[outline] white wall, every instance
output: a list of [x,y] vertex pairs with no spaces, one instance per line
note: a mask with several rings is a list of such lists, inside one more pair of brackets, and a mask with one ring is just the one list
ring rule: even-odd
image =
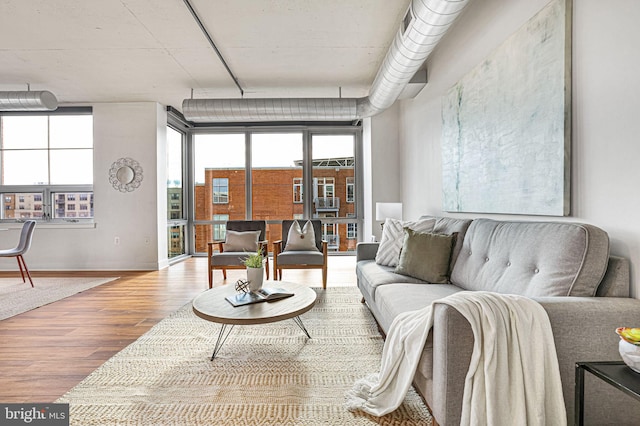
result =
[[[637,0],[617,0],[612,2],[574,0],[573,66],[572,214],[570,218],[513,216],[491,216],[505,219],[567,220],[591,223],[608,231],[612,242],[612,253],[630,258],[632,265],[632,295],[640,298],[640,283],[636,271],[640,265],[640,194],[637,189],[640,178],[640,167],[636,164],[640,156],[640,120],[637,116],[640,112],[640,56],[638,52],[640,4]],[[428,60],[429,82],[415,100],[402,101],[400,108],[400,170],[405,219],[412,219],[424,214],[441,214],[442,190],[440,134],[441,130],[441,100],[447,90],[523,24],[547,4],[548,0],[485,0],[472,2]],[[481,215],[448,214],[461,217],[473,217]],[[389,177],[397,172],[392,168]]]
[[[164,147],[166,139],[166,111],[161,105],[151,102],[136,103],[93,104],[94,132],[94,205],[95,227],[58,226],[53,224],[39,223],[35,231],[31,250],[24,256],[30,270],[156,270],[167,264],[166,217],[166,163]],[[114,189],[108,181],[111,164],[121,157],[130,157],[139,162],[143,169],[143,181],[138,189],[130,193],[123,193]],[[2,232],[2,247],[14,246],[18,239],[19,228]],[[17,270],[16,259],[1,259],[0,269]],[[120,245],[114,245],[114,237],[120,237]]]
[[363,138],[365,145],[364,156],[370,163],[365,165],[365,181],[370,170],[370,188],[365,182],[365,232],[362,239],[368,241],[371,235],[375,235],[379,242],[381,235],[381,223],[375,220],[375,202],[397,202],[402,200],[402,192],[400,168],[400,161],[401,149],[399,143],[399,106],[396,104],[377,116],[363,120]]

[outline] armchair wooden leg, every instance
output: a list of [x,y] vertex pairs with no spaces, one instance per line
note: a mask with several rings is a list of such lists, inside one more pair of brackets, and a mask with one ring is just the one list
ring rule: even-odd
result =
[[278,279],[277,259],[277,253],[274,253],[273,260],[273,271],[274,281],[277,281]]
[[224,281],[225,279],[226,281],[227,277],[226,269],[222,269]]
[[213,285],[213,272],[210,266],[209,268],[208,277],[209,285],[209,289],[211,289]]
[[326,289],[327,283],[327,269],[326,264],[322,269],[322,275],[323,285],[323,289]]
[[266,264],[265,268],[266,274],[266,279],[269,280],[269,265],[268,256],[266,259]]

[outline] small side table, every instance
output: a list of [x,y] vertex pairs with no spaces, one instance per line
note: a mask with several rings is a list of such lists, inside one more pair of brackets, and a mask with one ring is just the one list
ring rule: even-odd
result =
[[576,426],[582,426],[584,423],[584,372],[587,371],[625,393],[635,398],[640,401],[640,374],[633,371],[623,361],[611,361],[609,362],[580,362],[576,363],[575,372],[575,415],[574,420]]

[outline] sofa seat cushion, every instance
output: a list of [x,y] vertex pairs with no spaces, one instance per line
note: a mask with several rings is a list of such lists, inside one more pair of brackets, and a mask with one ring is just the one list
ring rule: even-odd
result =
[[398,274],[394,272],[395,268],[378,264],[373,260],[365,260],[357,262],[356,272],[361,291],[366,292],[374,301],[376,289],[380,286],[392,283],[403,283],[426,284],[424,281],[414,277]]
[[422,309],[430,305],[434,301],[461,291],[460,288],[450,284],[433,284],[417,285],[409,283],[393,283],[376,287],[375,302],[377,310],[381,313],[380,324],[383,330],[387,331],[393,320],[397,315],[404,312]]
[[277,262],[278,266],[295,265],[324,265],[324,258],[323,253],[316,251],[285,251],[278,254]]
[[551,222],[517,222],[495,221],[487,219],[475,219],[468,228],[459,256],[451,274],[451,282],[466,290],[480,290],[515,294],[531,297],[558,296],[594,296],[606,270],[609,257],[609,237],[603,230],[587,224]]

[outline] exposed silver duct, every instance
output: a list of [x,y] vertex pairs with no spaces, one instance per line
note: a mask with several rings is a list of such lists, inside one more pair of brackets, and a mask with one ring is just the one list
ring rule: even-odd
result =
[[469,0],[413,0],[401,27],[398,31],[370,90],[368,98],[310,98],[295,99],[291,98],[265,99],[184,99],[182,106],[185,118],[195,122],[242,122],[265,121],[349,121],[376,115],[389,107],[396,101],[406,85],[421,66],[465,6]]
[[0,111],[40,111],[55,110],[58,106],[58,102],[54,94],[48,91],[0,91]]

